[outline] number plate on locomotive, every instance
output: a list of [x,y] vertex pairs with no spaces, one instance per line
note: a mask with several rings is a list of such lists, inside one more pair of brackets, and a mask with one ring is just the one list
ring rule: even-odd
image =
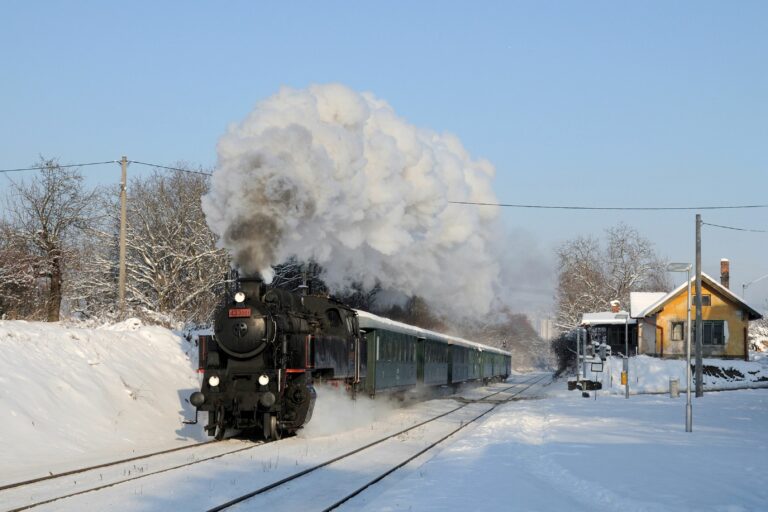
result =
[[231,308],[228,313],[229,318],[246,318],[251,316],[251,308]]

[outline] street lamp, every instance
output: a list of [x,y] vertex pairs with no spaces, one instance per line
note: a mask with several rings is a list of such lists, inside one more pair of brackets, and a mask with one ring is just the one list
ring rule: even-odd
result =
[[625,388],[625,398],[628,399],[629,397],[629,363],[628,334],[628,322],[629,314],[625,312],[615,314],[615,318],[624,320],[625,328],[625,354],[623,360],[623,377]]
[[693,265],[689,263],[669,263],[666,269],[671,272],[686,272],[687,276],[687,316],[686,339],[686,372],[687,386],[686,395],[687,399],[686,406],[686,432],[692,432],[692,414],[691,391],[692,384],[691,367],[691,283],[690,272]]
[[746,300],[746,288],[747,288],[752,284],[756,283],[763,280],[764,279],[768,278],[768,274],[765,275],[742,285],[743,292],[742,293],[742,298]]

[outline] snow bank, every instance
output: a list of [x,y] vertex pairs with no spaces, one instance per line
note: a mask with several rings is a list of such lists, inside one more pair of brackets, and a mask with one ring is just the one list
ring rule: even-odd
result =
[[[752,361],[711,359],[703,359],[705,390],[735,389],[749,387],[759,387],[768,385],[768,358],[757,354]],[[642,355],[629,359],[629,385],[631,393],[668,393],[670,379],[679,379],[680,391],[684,392],[686,388],[686,365],[684,360],[663,359]],[[587,362],[587,379],[603,382],[603,389],[616,394],[624,394],[624,388],[621,384],[622,361],[621,357],[608,357],[603,366],[603,372],[591,372],[591,363]]]
[[198,441],[205,439],[200,426],[184,426],[181,422],[184,417],[191,417],[193,409],[184,399],[199,386],[195,368],[196,348],[177,334],[161,327],[143,326],[139,320],[131,319],[116,325],[90,329],[48,323],[17,321],[0,321],[0,407],[3,415],[0,457],[0,484],[68,469]]

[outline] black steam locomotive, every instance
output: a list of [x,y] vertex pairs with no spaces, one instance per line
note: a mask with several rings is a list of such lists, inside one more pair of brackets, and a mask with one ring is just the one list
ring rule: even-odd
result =
[[[190,401],[199,411],[208,411],[207,433],[220,440],[227,429],[259,432],[267,440],[280,438],[282,434],[294,432],[311,418],[316,395],[313,385],[313,373],[324,374],[335,379],[343,379],[354,387],[357,380],[349,360],[359,348],[359,331],[355,311],[330,298],[295,294],[275,288],[268,289],[259,279],[239,279],[237,290],[228,297],[226,306],[219,309],[214,322],[214,336],[200,336],[200,369],[204,373],[201,391],[191,394]],[[322,355],[321,367],[316,369],[318,353]]]
[[207,434],[222,439],[227,429],[256,433],[268,440],[278,439],[284,434],[294,432],[310,420],[316,397],[314,379],[336,382],[343,385],[353,393],[362,392],[372,396],[378,393],[398,393],[425,386],[457,386],[465,382],[506,378],[511,372],[511,354],[502,350],[411,326],[352,309],[330,298],[292,293],[266,286],[259,279],[239,279],[215,318],[213,336],[200,336],[200,371],[204,373],[201,391],[191,394],[190,401],[199,411],[208,411]]

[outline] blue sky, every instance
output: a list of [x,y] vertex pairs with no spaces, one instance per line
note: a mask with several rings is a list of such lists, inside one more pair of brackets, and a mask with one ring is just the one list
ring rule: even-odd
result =
[[[340,82],[387,100],[399,114],[415,125],[457,134],[473,156],[487,158],[497,167],[496,192],[501,202],[617,206],[670,206],[768,203],[768,2],[721,2],[292,2],[288,5],[248,2],[8,2],[3,4],[0,20],[0,168],[20,167],[34,162],[39,154],[59,157],[63,163],[129,158],[166,164],[181,160],[206,166],[215,165],[215,143],[228,124],[242,120],[255,104],[284,85],[303,87],[313,83]],[[506,223],[533,232],[537,248],[526,243],[510,250],[537,251],[546,258],[560,241],[579,234],[596,234],[621,220],[636,227],[673,261],[693,261],[695,212],[626,213],[505,210]],[[704,227],[704,271],[717,276],[720,257],[731,258],[732,287],[740,294],[742,284],[768,273],[768,234],[749,234]],[[768,230],[768,210],[703,211],[705,222]],[[114,183],[119,177],[118,167],[90,167],[82,170],[94,182]],[[761,309],[768,296],[768,279],[750,287],[746,296]],[[0,178],[0,192],[7,188],[7,178]],[[146,172],[135,165],[131,173]]]

